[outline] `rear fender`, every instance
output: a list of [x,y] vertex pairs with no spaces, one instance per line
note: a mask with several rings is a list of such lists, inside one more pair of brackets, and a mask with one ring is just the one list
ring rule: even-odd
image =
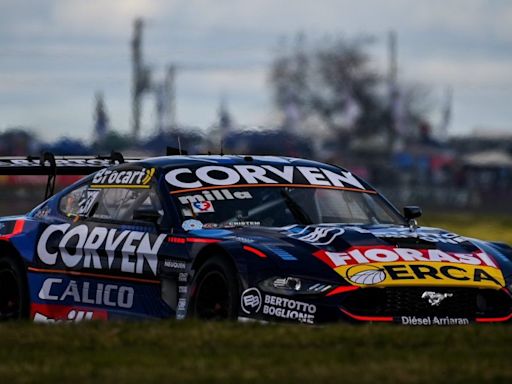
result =
[[0,257],[7,257],[11,258],[16,261],[21,265],[25,271],[26,269],[26,264],[16,248],[14,247],[12,243],[6,240],[0,240]]
[[26,217],[21,217],[8,221],[3,221],[2,223],[8,231],[0,236],[0,241],[3,241],[10,245],[16,250],[16,254],[20,256],[25,263],[32,263],[36,254],[37,242],[40,232],[41,226],[45,225],[39,221]]

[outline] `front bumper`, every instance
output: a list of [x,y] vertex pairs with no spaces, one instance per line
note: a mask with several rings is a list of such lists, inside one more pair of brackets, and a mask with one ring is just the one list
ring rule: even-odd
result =
[[[467,325],[473,323],[504,323],[512,320],[512,297],[509,291],[505,289],[500,290],[467,288],[399,287],[388,287],[384,288],[362,288],[346,290],[340,290],[340,293],[321,296],[299,296],[287,297],[265,292],[257,288],[250,288],[242,293],[240,317],[270,322],[295,322],[309,324],[320,324],[346,321],[353,323],[376,322],[393,323],[405,325]],[[427,291],[432,297],[424,296]],[[435,295],[443,299],[437,300]]]

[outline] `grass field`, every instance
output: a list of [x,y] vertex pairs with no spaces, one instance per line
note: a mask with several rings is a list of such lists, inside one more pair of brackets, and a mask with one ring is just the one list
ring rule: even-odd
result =
[[512,244],[512,215],[496,215],[492,216],[488,215],[459,213],[449,213],[443,214],[435,213],[433,214],[427,213],[419,219],[420,225],[439,227],[444,228],[464,236],[479,238],[485,240],[500,241]]
[[[463,327],[405,327],[376,324],[353,326],[340,324],[322,327],[289,325],[233,324],[161,321],[138,323],[92,323],[73,325],[40,325],[28,323],[9,323],[0,325],[0,383],[62,383],[66,382],[123,383],[377,383],[499,383],[512,381],[512,327],[506,326],[486,325]],[[496,218],[465,215],[436,215],[423,218],[420,224],[445,227],[463,235],[512,242],[512,220],[505,217]]]
[[508,326],[491,326],[448,328],[411,328],[394,326],[370,325],[359,326],[337,325],[319,328],[300,326],[244,324],[223,324],[163,321],[151,323],[59,325],[7,324],[0,329],[0,382],[5,383],[15,382],[60,383],[64,382],[127,383],[365,383],[425,383],[440,382],[463,383],[481,383],[510,382],[512,375],[511,359],[512,333]]

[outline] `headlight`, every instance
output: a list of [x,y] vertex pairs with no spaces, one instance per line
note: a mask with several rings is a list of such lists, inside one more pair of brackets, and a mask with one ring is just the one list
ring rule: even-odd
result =
[[267,292],[286,295],[303,294],[317,294],[326,292],[334,287],[334,285],[297,277],[272,277],[261,282],[259,285],[261,289]]

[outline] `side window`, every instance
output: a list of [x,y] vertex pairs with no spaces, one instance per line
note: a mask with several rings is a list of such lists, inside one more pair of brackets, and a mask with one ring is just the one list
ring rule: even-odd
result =
[[129,222],[137,219],[137,212],[143,211],[153,213],[155,217],[162,217],[163,213],[157,193],[152,189],[116,188],[106,188],[101,190],[101,195],[97,200],[97,207],[93,209],[91,217],[101,219],[107,219],[119,221]]
[[59,203],[59,208],[61,212],[68,217],[77,216],[87,216],[87,215],[93,206],[98,197],[100,192],[99,190],[89,189],[89,185],[85,184],[73,190],[67,194],[62,197]]

